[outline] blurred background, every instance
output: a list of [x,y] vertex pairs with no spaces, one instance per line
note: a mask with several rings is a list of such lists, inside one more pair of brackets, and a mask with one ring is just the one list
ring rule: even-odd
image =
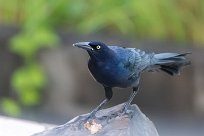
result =
[[[110,45],[117,45],[140,48],[148,52],[193,52],[187,57],[192,61],[192,65],[187,67],[182,71],[180,76],[172,77],[162,72],[150,73],[143,74],[141,81],[140,93],[135,97],[134,101],[149,118],[153,121],[157,128],[160,135],[167,136],[200,136],[204,134],[204,0],[198,0],[105,0],[101,1],[89,0],[0,0],[0,114],[2,115],[15,117],[47,123],[62,124],[77,115],[89,112],[104,99],[104,91],[102,86],[98,83],[94,81],[88,71],[87,64],[88,56],[86,52],[72,47],[72,44],[81,41],[102,41]],[[127,100],[131,92],[131,88],[127,89],[114,89],[114,94],[113,98],[107,107],[114,106]]]

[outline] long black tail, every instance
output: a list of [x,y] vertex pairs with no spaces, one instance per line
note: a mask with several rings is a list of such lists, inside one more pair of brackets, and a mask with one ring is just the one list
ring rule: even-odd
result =
[[159,65],[159,69],[160,69],[165,72],[171,75],[176,75],[180,74],[180,69],[185,66],[191,64],[189,63],[191,62],[184,57],[188,54],[192,54],[190,53],[185,53],[181,54],[175,53],[162,53],[158,54],[155,54],[154,57],[154,63],[155,65]]

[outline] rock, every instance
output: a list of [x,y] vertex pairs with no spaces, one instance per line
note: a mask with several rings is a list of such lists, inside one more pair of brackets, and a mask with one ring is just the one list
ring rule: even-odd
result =
[[89,115],[87,114],[83,115],[75,117],[75,118],[65,124],[42,132],[37,134],[32,135],[34,136],[94,136],[146,136],[159,136],[157,131],[154,125],[140,110],[135,104],[131,106],[127,112],[127,113],[123,114],[122,115],[120,111],[121,111],[123,107],[123,104],[121,104],[116,106],[98,111],[96,115],[96,118],[88,122],[83,125],[81,122]]

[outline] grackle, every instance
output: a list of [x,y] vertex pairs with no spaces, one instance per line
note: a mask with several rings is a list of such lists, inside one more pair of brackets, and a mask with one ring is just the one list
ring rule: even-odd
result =
[[123,112],[127,110],[131,103],[131,102],[137,93],[139,89],[139,82],[141,74],[146,71],[154,71],[161,70],[165,72],[170,75],[177,75],[180,73],[180,69],[184,66],[190,64],[190,61],[186,60],[185,56],[190,53],[177,54],[179,53],[161,53],[157,54],[153,53],[146,53],[140,49],[132,48],[128,48],[116,46],[108,46],[101,42],[80,42],[72,45],[86,50],[89,54],[90,58],[88,62],[88,67],[90,72],[95,79],[97,81],[102,84],[105,90],[105,95],[106,99],[97,107],[91,112],[88,118],[95,116],[96,112],[103,106],[111,99],[113,94],[112,92],[112,88],[115,87],[123,88],[132,87],[133,91],[125,105],[124,104]]

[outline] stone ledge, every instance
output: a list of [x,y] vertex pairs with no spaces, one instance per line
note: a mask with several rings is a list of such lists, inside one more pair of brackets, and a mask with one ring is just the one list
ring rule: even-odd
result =
[[[34,136],[94,136],[92,135],[99,136],[159,136],[157,131],[154,125],[140,110],[137,105],[131,105],[129,112],[126,114],[119,116],[119,112],[122,108],[124,104],[122,104],[106,109],[100,110],[96,115],[96,119],[95,124],[93,123],[89,124],[84,128],[79,128],[78,123],[84,119],[88,114],[78,116],[73,119],[65,124],[53,128],[33,135]],[[98,129],[93,133],[92,133],[91,129]],[[108,117],[108,122],[107,120]]]

